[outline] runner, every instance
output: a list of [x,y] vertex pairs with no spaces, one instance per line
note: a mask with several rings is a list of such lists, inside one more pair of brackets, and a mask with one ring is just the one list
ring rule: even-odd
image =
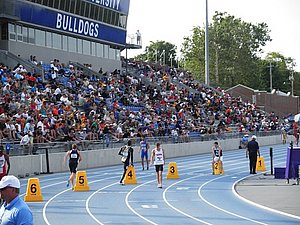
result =
[[82,157],[78,149],[76,144],[73,144],[72,147],[72,149],[67,152],[64,158],[64,162],[66,163],[68,157],[69,159],[69,167],[71,174],[67,182],[67,187],[69,187],[71,181],[72,187],[73,190],[74,186],[74,180],[77,170],[78,163],[82,161]]
[[141,158],[142,170],[144,170],[144,159],[145,159],[147,167],[147,170],[149,170],[149,166],[148,155],[149,144],[146,142],[145,137],[142,137],[142,139],[140,143],[140,147],[139,151],[141,155]]
[[223,169],[223,152],[221,146],[217,143],[219,142],[214,142],[213,146],[212,147],[212,173],[214,176],[214,163],[215,163],[219,161],[220,161],[220,171],[224,170]]
[[[150,161],[150,166],[152,166],[152,163],[155,165],[157,181],[157,186],[158,188],[162,188],[162,177],[163,167],[165,164],[165,158],[163,149],[161,147],[160,143],[157,143],[155,148],[152,150]],[[153,162],[154,160],[154,163]]]
[[126,145],[122,147],[124,149],[118,154],[122,155],[123,168],[124,168],[122,176],[120,182],[120,184],[124,185],[124,180],[127,170],[129,166],[131,160],[131,166],[133,166],[133,148],[131,147],[132,143],[131,140],[128,140],[127,145]]

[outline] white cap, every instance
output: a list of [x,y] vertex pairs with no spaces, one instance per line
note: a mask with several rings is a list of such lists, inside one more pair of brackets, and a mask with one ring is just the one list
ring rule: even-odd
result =
[[253,134],[252,139],[256,139],[255,140],[258,138],[254,135]]
[[0,189],[2,189],[6,187],[20,188],[20,184],[19,179],[12,175],[8,175],[6,176],[5,176],[1,179],[0,184]]

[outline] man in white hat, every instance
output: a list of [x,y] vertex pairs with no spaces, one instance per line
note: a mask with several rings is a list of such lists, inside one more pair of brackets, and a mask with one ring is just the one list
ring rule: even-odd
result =
[[251,139],[252,140],[248,142],[246,150],[246,157],[247,159],[249,155],[249,160],[250,174],[256,174],[256,170],[257,156],[261,157],[260,156],[259,145],[257,141],[256,140],[257,138],[254,134]]
[[12,175],[7,175],[9,176],[4,176],[0,182],[0,189],[1,197],[4,201],[0,209],[0,225],[16,225],[20,224],[29,225],[33,225],[33,218],[32,213],[27,204],[19,197],[20,185],[19,179]]

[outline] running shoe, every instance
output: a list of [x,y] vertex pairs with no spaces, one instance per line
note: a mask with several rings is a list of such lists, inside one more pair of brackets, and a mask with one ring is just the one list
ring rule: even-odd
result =
[[67,187],[71,186],[70,185],[70,180],[68,180],[67,183]]

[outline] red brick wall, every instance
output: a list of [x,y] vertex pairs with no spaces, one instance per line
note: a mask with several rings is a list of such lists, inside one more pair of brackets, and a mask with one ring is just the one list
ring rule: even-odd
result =
[[282,96],[275,93],[274,94],[268,93],[264,91],[259,91],[246,87],[242,85],[238,85],[238,86],[232,88],[226,91],[228,93],[232,96],[237,97],[241,96],[244,101],[249,101],[253,102],[253,95],[255,95],[256,101],[256,105],[266,112],[275,112],[275,114],[281,117],[291,113],[292,114],[298,114],[300,109],[299,104],[299,97],[297,96]]

